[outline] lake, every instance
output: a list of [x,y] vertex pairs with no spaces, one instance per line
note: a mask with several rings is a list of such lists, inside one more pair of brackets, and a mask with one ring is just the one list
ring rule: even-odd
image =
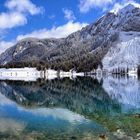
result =
[[108,77],[98,80],[93,77],[78,77],[74,79],[67,78],[48,80],[39,80],[35,82],[9,81],[1,81],[0,84],[0,139],[3,140],[92,140],[96,139],[121,140],[137,139],[140,138],[140,81],[135,78],[129,77]]

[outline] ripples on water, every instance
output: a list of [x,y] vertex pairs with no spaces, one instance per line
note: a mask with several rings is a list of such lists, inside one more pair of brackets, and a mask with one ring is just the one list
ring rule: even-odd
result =
[[72,80],[67,78],[61,79],[56,79],[48,81],[40,80],[36,82],[23,82],[1,81],[0,84],[0,139],[16,140],[21,139],[27,140],[40,139],[44,140],[51,139],[57,139],[61,140],[65,139],[92,140],[100,138],[98,137],[105,138],[104,134],[111,139],[116,139],[117,130],[125,132],[125,135],[129,135],[135,137],[140,131],[140,121],[139,117],[140,109],[140,81],[132,78],[116,78],[110,77],[99,80],[89,77],[79,77]]

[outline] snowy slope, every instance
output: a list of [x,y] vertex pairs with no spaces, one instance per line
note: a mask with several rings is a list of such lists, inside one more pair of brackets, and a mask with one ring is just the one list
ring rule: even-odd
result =
[[109,49],[107,53],[102,60],[103,66],[106,69],[111,70],[115,68],[127,68],[127,67],[131,69],[132,68],[137,67],[137,66],[140,62],[140,9],[137,5],[133,4],[130,4],[125,7],[121,9],[115,13],[116,16],[113,24],[111,30],[110,28],[111,32],[112,32],[116,30],[118,31],[118,38]]
[[111,69],[120,67],[125,68],[132,68],[137,66],[140,62],[140,32],[121,32],[120,34],[119,41],[111,47],[107,54],[105,56],[102,62],[105,69]]

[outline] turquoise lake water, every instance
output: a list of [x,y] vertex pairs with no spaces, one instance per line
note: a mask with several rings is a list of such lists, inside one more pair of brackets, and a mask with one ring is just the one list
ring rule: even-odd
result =
[[122,131],[124,135],[134,137],[132,138],[137,138],[140,131],[140,120],[139,116],[140,112],[140,81],[134,78],[110,77],[102,79],[95,79],[91,77],[79,77],[75,79],[71,79],[67,78],[50,80],[50,81],[39,80],[35,82],[29,82],[1,81],[0,84],[0,140],[66,140],[76,139],[79,140],[109,139],[113,140],[118,139],[118,135],[123,135],[117,132]]

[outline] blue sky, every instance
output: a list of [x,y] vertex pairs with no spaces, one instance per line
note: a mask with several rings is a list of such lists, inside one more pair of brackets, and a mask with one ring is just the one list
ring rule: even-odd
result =
[[140,0],[85,0],[1,0],[0,5],[0,53],[17,42],[19,40],[28,37],[32,37],[45,38],[54,37],[58,38],[61,37],[65,37],[71,33],[81,29],[83,27],[91,23],[92,23],[107,12],[113,9],[117,10],[121,8],[128,3],[140,3]]

